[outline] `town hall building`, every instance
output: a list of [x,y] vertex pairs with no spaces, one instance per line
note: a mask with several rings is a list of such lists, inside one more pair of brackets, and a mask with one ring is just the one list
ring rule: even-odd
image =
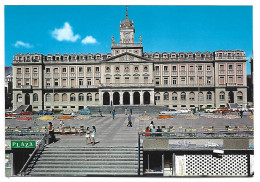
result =
[[245,52],[241,50],[220,50],[212,52],[159,52],[149,53],[145,52],[142,43],[142,36],[139,36],[139,40],[135,43],[135,30],[134,23],[128,17],[128,13],[126,13],[126,18],[120,24],[120,42],[116,43],[113,36],[112,39],[111,53],[104,54],[98,53],[94,54],[90,53],[72,54],[49,54],[45,55],[36,53],[18,54],[14,55],[13,64],[13,110],[25,105],[31,105],[33,110],[37,111],[44,109],[71,109],[75,111],[91,106],[114,105],[162,105],[177,109],[185,108],[212,107],[225,107],[229,103],[235,103],[245,106],[247,102],[246,59]]

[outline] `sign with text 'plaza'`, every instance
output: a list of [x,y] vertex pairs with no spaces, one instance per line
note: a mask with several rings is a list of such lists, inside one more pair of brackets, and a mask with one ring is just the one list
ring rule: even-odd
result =
[[35,148],[35,141],[11,141],[11,148]]

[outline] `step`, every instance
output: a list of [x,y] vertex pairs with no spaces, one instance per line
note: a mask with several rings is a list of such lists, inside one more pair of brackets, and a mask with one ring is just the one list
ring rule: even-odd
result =
[[64,173],[69,172],[98,172],[102,173],[117,172],[123,172],[121,173],[126,172],[137,172],[137,169],[133,168],[135,169],[129,168],[131,169],[125,168],[96,168],[92,169],[78,168],[41,168],[37,169],[35,168],[30,172],[60,172]]
[[90,158],[79,158],[75,157],[71,158],[53,157],[42,157],[44,156],[41,157],[37,160],[41,161],[45,160],[46,161],[58,161],[62,160],[71,161],[116,161],[114,160],[118,161],[117,160],[124,161],[128,161],[139,160],[136,158],[137,159],[129,158],[122,158],[124,157],[120,158],[92,158],[94,157]]
[[[138,161],[137,160],[135,161],[106,161],[104,164],[104,161],[73,161],[73,163],[70,162],[72,161],[51,161],[51,164],[54,165],[103,165],[101,166],[110,165],[138,165]],[[49,165],[50,163],[50,161],[46,161],[44,160],[42,161],[37,161],[37,165]],[[143,164],[143,162],[141,159],[140,164]]]
[[[96,164],[92,165],[73,164],[66,164],[68,165],[60,164],[55,164],[51,163],[51,165],[49,164],[38,164],[33,167],[33,169],[44,168],[49,168],[47,169],[54,168],[68,168],[72,169],[77,168],[83,169],[86,168],[84,169],[101,168],[109,168],[107,167],[115,169],[122,168],[120,169],[129,168],[134,169],[138,168],[138,165],[137,164],[127,165],[97,165]],[[142,166],[141,164],[140,166]]]
[[57,154],[54,153],[50,154],[46,154],[39,156],[42,157],[58,157],[67,159],[68,158],[91,158],[95,157],[104,158],[127,158],[125,157],[130,158],[137,158],[138,156],[138,154],[107,154],[103,155],[92,153],[94,154],[77,154],[79,155],[72,154],[68,153],[70,154]]
[[[137,151],[86,151],[88,150],[82,151],[61,151],[45,150],[47,151],[43,151],[42,154],[55,154],[53,153],[58,154],[90,154],[88,155],[97,154],[105,154],[103,155],[108,154],[136,154],[139,152]],[[140,152],[142,153],[141,150]]]

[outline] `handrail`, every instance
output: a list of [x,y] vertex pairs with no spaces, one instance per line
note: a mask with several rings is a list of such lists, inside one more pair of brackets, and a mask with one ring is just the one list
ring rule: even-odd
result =
[[140,134],[138,131],[138,176],[140,176]]
[[39,143],[36,147],[31,155],[26,162],[22,168],[19,173],[21,176],[25,176],[25,171],[27,168],[29,164],[32,160],[34,157],[36,153],[39,149],[41,147],[45,144],[46,139],[48,135],[46,132],[43,137]]

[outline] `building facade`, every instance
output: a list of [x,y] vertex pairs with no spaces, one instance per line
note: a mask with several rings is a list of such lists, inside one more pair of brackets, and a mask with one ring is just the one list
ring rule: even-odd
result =
[[12,92],[13,80],[12,67],[5,67],[5,109],[11,109],[12,107],[12,94],[13,94]]
[[227,103],[237,103],[245,106],[247,102],[246,59],[245,52],[240,50],[220,50],[212,52],[169,52],[155,52],[150,54],[143,51],[142,36],[139,37],[139,42],[134,41],[135,32],[134,23],[128,17],[126,13],[126,19],[120,23],[120,42],[116,43],[112,35],[112,40],[111,53],[105,54],[98,53],[94,54],[90,53],[86,54],[50,54],[44,55],[36,53],[34,54],[18,54],[14,55],[13,63],[13,107],[15,109],[22,105],[32,105],[33,110],[50,109],[71,109],[76,111],[91,105],[166,105],[172,108],[180,109],[181,108],[207,107],[221,107],[227,106]]

